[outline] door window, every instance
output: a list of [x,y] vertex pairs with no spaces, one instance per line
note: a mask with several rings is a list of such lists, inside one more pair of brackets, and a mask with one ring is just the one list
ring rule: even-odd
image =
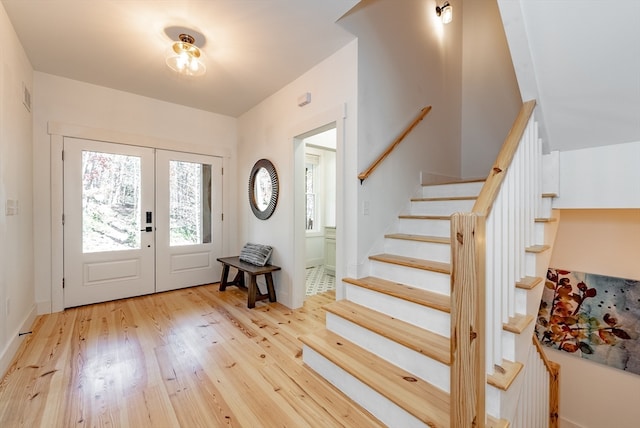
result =
[[83,253],[139,249],[141,244],[140,234],[141,172],[141,157],[89,151],[82,151],[82,239]]
[[211,242],[211,165],[198,163],[172,160],[169,165],[170,180],[169,185],[170,199],[169,203],[170,217],[170,246],[193,245]]

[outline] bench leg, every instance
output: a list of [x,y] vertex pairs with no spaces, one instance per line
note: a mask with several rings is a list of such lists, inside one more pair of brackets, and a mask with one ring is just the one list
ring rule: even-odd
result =
[[238,271],[234,279],[234,283],[239,287],[244,288],[246,288],[245,283],[245,276],[244,272],[238,269]]
[[269,272],[265,274],[265,278],[266,280],[268,293],[270,302],[276,302],[276,295],[273,281],[272,274],[273,273]]
[[248,302],[247,307],[251,309],[255,307],[255,305],[257,294],[258,287],[257,286],[256,275],[250,275],[250,283],[248,289]]
[[225,264],[223,266],[222,276],[219,288],[219,291],[225,291],[226,289],[229,271],[229,265]]

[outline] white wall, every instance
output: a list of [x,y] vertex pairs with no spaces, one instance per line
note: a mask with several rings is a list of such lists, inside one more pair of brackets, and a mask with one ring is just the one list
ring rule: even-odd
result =
[[[302,302],[301,298],[294,302],[294,271],[302,268],[302,283],[295,284],[304,292],[304,258],[297,267],[294,243],[294,137],[331,122],[335,116],[332,112],[337,109],[341,112],[346,104],[346,117],[343,137],[344,141],[345,163],[340,165],[347,177],[355,177],[354,156],[350,153],[354,152],[357,143],[355,126],[357,114],[356,98],[357,94],[356,69],[357,42],[354,41],[240,117],[238,129],[238,172],[237,179],[239,235],[236,244],[236,252],[247,241],[272,245],[274,249],[271,262],[283,268],[275,274],[277,300],[287,306],[299,306]],[[254,163],[261,158],[267,158],[273,162],[278,173],[280,185],[280,194],[274,214],[268,220],[259,220],[251,212],[247,197],[247,185],[250,171]],[[303,107],[297,107],[297,97],[307,92],[311,93],[311,103]],[[345,196],[341,198],[342,205],[346,205],[353,199],[346,196],[352,190],[343,189]],[[351,224],[350,230],[356,231],[353,220],[345,219],[345,224]],[[353,236],[338,242],[355,242]],[[348,182],[344,187],[354,187],[356,183]],[[325,117],[329,117],[326,123],[317,123]]]
[[[445,26],[435,14],[435,1],[430,1],[364,0],[340,21],[341,25],[358,37],[358,132],[357,165],[360,173],[394,140],[425,106],[432,105],[432,111],[364,183],[357,187],[356,213],[358,229],[357,244],[357,264],[349,267],[352,274],[365,274],[367,257],[374,250],[383,233],[397,218],[417,190],[421,173],[458,177],[462,174],[460,161],[462,20],[454,18],[453,22]],[[348,182],[357,179],[356,174],[347,177]],[[368,215],[364,214],[364,205],[368,205]],[[454,11],[460,2],[453,0]]]
[[[639,248],[640,236],[640,209],[616,209],[568,210],[562,212],[550,265],[555,268],[640,280]],[[640,389],[640,375],[629,373],[573,356],[564,352],[549,349],[547,353],[550,359],[561,364],[560,383],[560,416],[564,426],[571,427],[597,428],[604,427],[628,428],[637,427],[640,419],[640,407],[637,402]]]
[[463,22],[462,109],[462,177],[469,178],[486,177],[521,106],[522,102],[500,14],[496,0],[475,0],[462,3],[464,16],[459,15]]
[[640,208],[640,142],[613,145],[569,151],[560,152],[560,189],[559,196],[554,202],[554,208]]
[[[57,249],[57,243],[52,241],[51,204],[57,204],[56,197],[52,200],[50,181],[54,186],[59,177],[51,177],[51,150],[52,138],[47,131],[49,127],[63,133],[89,138],[221,156],[228,179],[224,178],[224,226],[223,247],[226,251],[230,237],[235,242],[236,231],[235,216],[236,203],[235,190],[235,167],[236,119],[107,88],[36,72],[34,84],[33,160],[34,170],[33,179],[38,185],[34,189],[34,232],[38,239],[35,249],[35,258],[39,261],[35,268],[35,291],[40,313],[61,310],[60,293],[52,292],[52,287],[59,287],[58,280],[51,281],[58,266],[52,266],[52,245]],[[59,255],[53,254],[54,264],[58,264],[55,259],[60,259]],[[53,152],[56,159],[60,155]]]
[[[23,83],[29,91],[33,92],[33,70],[6,14],[4,7],[0,5],[0,89],[0,377],[4,374],[21,341],[17,333],[29,329],[36,313],[34,294],[33,257],[34,238],[32,228],[33,219],[32,192],[32,137],[31,114],[22,103]],[[7,200],[17,201],[17,212],[7,215]]]

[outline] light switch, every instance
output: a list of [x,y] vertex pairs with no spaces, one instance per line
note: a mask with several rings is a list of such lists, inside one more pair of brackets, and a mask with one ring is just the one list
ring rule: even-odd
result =
[[18,213],[18,201],[9,199],[6,202],[6,208],[5,213],[6,211],[6,216],[10,216],[17,215]]

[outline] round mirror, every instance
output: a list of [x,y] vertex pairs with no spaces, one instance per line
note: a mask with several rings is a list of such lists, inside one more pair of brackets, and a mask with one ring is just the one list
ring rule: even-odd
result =
[[269,218],[273,213],[276,206],[278,195],[278,180],[277,173],[273,164],[268,159],[261,159],[256,162],[251,171],[249,181],[249,200],[252,211],[257,218],[264,220]]

